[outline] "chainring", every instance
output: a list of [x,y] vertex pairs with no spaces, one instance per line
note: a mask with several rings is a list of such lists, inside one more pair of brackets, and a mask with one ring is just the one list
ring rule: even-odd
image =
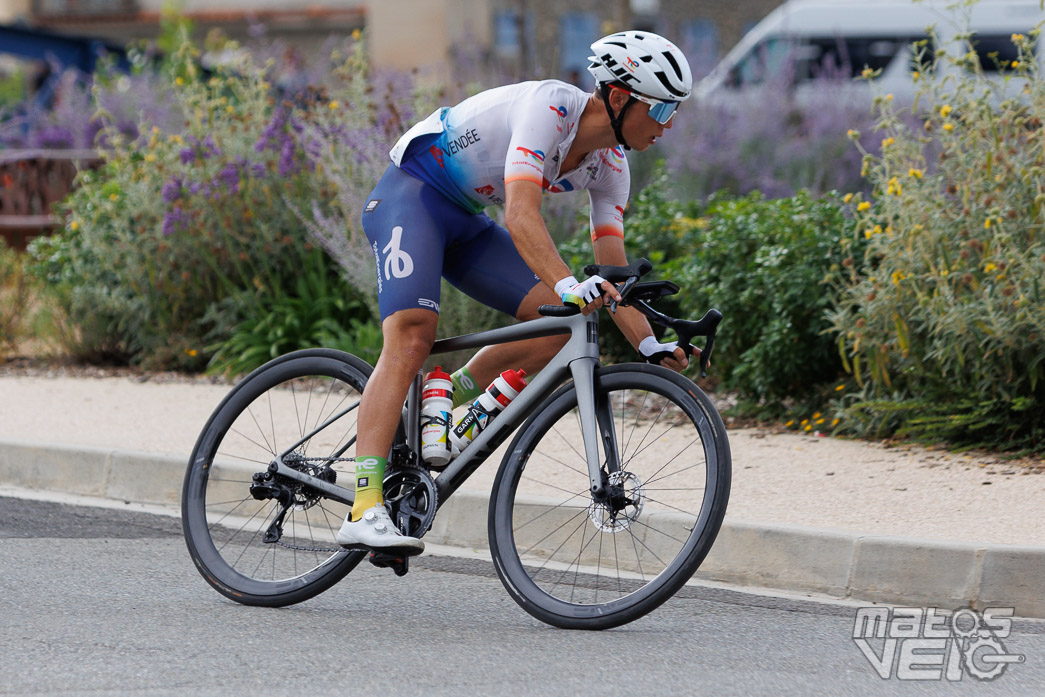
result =
[[403,534],[413,537],[420,538],[430,529],[435,517],[438,506],[438,494],[434,480],[428,471],[413,467],[407,467],[394,470],[386,474],[383,485],[384,500],[391,517]]

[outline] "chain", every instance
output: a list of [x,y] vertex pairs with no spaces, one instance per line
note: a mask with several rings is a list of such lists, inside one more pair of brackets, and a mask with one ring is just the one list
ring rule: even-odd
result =
[[283,542],[282,539],[276,542],[277,545],[285,548],[297,551],[312,552],[335,553],[335,552],[348,551],[338,547],[337,549],[313,547],[310,547],[298,545],[294,545]]

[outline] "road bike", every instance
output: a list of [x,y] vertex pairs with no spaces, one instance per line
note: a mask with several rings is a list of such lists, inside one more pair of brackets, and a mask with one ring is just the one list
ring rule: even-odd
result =
[[[730,491],[731,459],[725,427],[711,400],[688,378],[655,364],[631,363],[603,366],[599,359],[599,312],[584,316],[574,306],[543,306],[538,319],[434,342],[433,355],[552,335],[569,335],[564,347],[444,470],[433,473],[420,458],[420,373],[409,391],[384,482],[384,496],[392,518],[405,534],[423,538],[441,507],[511,435],[489,496],[488,543],[495,567],[507,591],[522,608],[544,622],[563,628],[605,629],[633,621],[659,606],[691,578],[713,545],[724,516]],[[196,441],[181,492],[183,527],[188,549],[200,573],[221,595],[247,605],[282,606],[304,601],[330,588],[365,559],[404,575],[409,560],[340,548],[333,538],[354,499],[353,450],[358,402],[373,368],[361,359],[340,351],[318,348],[289,353],[260,367],[237,384],[216,409]],[[635,307],[656,323],[673,330],[686,350],[694,337],[707,337],[700,357],[701,376],[705,375],[722,313],[711,309],[697,322],[671,318],[649,304],[679,290],[671,281],[638,282],[653,267],[643,258],[625,267],[591,265],[584,270],[618,284],[622,305]]]

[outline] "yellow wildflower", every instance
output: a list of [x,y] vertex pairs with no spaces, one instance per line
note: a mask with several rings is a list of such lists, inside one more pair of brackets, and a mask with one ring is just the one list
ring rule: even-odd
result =
[[889,137],[881,140],[881,145],[883,149],[889,146],[894,144],[895,142],[894,138]]
[[226,113],[231,114],[235,113],[235,110],[233,106],[229,105],[225,107]]
[[145,161],[151,163],[156,161],[157,159],[156,155],[153,153],[149,153],[144,156]]
[[1012,61],[1011,64],[1011,68],[1015,69],[1019,67],[1020,64],[1019,61]]
[[835,418],[835,420],[834,418],[831,425],[833,426],[833,427],[838,425],[840,423],[840,419],[839,418]]
[[857,207],[857,210],[861,212],[869,210],[871,208],[871,204],[866,201],[860,202]]
[[1019,33],[1015,33],[1010,36],[1012,43],[1018,43],[1024,40],[1025,36]]
[[787,421],[785,425],[785,427],[790,428],[796,422],[792,419],[788,421]]
[[992,262],[988,262],[984,268],[984,273],[992,273],[997,270],[998,267]]
[[903,273],[903,272],[898,270],[898,271],[893,272],[892,277],[892,281],[895,285],[899,285],[900,281],[907,277]]
[[913,178],[920,179],[922,178],[924,173],[922,169],[910,168],[909,171],[909,176]]
[[812,426],[811,424],[804,426],[804,430],[807,432],[811,431],[813,427]]
[[869,239],[874,235],[874,231],[871,229],[867,229],[864,233],[866,239]]
[[853,193],[846,193],[844,197],[843,196],[843,201],[846,205],[847,204],[851,202],[853,198]]
[[74,220],[70,222],[69,226],[70,230],[74,231],[78,230],[80,226],[78,221]]
[[954,125],[951,123],[947,123],[943,125],[943,129],[948,132],[950,132],[954,130]]
[[940,114],[943,118],[947,118],[952,111],[952,107],[948,104],[944,104],[940,110]]
[[873,229],[873,234],[882,234],[883,230],[881,225],[876,225]]
[[195,357],[198,355],[198,351],[195,349],[186,349],[185,352],[191,357]]
[[809,420],[807,419],[803,419],[800,423],[800,425],[804,426],[808,424],[809,422]]
[[362,33],[360,29],[356,28],[358,29],[354,29],[351,35],[352,39],[357,41],[362,37]]
[[836,386],[835,390],[836,392],[841,391],[842,391],[845,389],[845,385],[843,384],[839,384],[841,385]]
[[820,412],[816,412],[812,417],[812,419],[820,419],[822,415],[822,413]]
[[113,202],[117,201],[119,197],[118,196],[117,194],[111,194],[110,193],[109,200]]
[[818,418],[815,423],[818,425],[823,424],[825,421],[826,420],[822,418]]
[[894,95],[890,93],[885,96],[886,101],[893,101],[894,99]]
[[184,84],[184,82],[183,78],[179,76],[180,77],[176,77],[175,82],[176,85],[180,86]]
[[339,108],[340,108],[340,104],[338,100],[333,100],[328,105],[330,110],[335,110]]
[[984,225],[985,229],[989,229],[990,228],[992,223],[992,220],[989,216],[985,221]]
[[862,70],[861,75],[863,78],[868,79],[872,77],[874,72],[871,68],[867,67]]

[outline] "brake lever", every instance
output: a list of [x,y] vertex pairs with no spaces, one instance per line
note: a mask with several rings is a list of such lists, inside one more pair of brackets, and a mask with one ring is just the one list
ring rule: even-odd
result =
[[[622,298],[621,303],[626,304],[626,295],[637,282],[639,277],[635,276],[627,279],[624,283],[617,287],[617,292]],[[607,307],[612,314],[615,314],[619,303],[615,300],[611,300]]]

